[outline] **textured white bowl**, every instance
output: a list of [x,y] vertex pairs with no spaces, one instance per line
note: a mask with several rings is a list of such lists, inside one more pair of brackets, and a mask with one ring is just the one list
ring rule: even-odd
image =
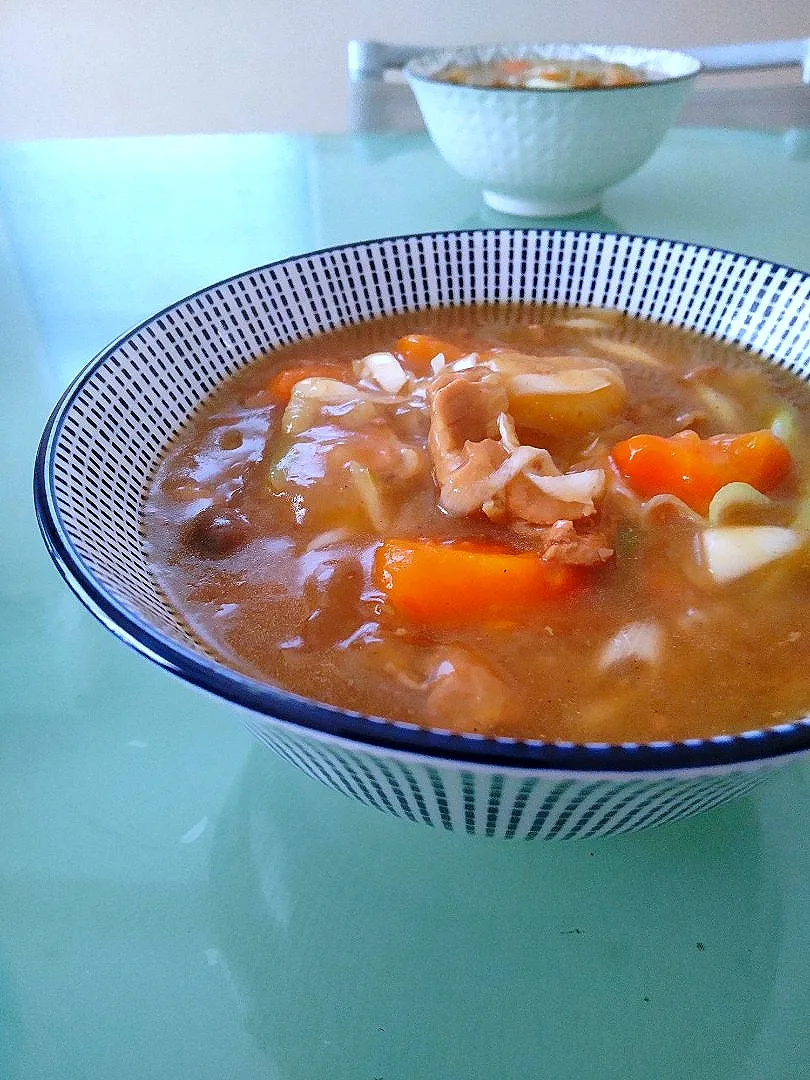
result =
[[[676,118],[701,66],[697,60],[683,53],[618,45],[560,44],[474,46],[429,53],[410,62],[405,71],[434,144],[453,169],[482,186],[486,203],[501,212],[531,216],[558,216],[584,212],[598,205],[606,189],[630,175],[649,159]],[[450,64],[465,66],[498,58],[597,59],[640,67],[650,74],[650,81],[638,86],[592,89],[494,89],[457,85],[436,80],[435,75]]]

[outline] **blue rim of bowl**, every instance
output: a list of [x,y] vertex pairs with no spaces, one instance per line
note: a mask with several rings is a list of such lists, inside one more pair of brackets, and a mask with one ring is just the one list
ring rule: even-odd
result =
[[546,94],[560,96],[603,93],[620,91],[631,92],[693,80],[704,70],[704,64],[687,52],[679,50],[659,49],[615,44],[581,43],[585,47],[600,48],[637,48],[641,51],[653,54],[676,56],[692,61],[696,66],[694,71],[683,74],[653,78],[648,81],[632,85],[577,88],[573,87],[490,87],[447,82],[436,77],[414,71],[412,66],[441,57],[447,57],[449,63],[458,53],[480,49],[496,49],[503,54],[498,58],[508,58],[511,52],[518,49],[553,47],[574,47],[580,43],[566,42],[538,42],[496,45],[473,45],[450,49],[442,48],[428,49],[413,58],[403,67],[407,79],[433,85],[445,85],[461,91],[513,94]]
[[[228,283],[302,257],[294,255],[235,274],[203,287],[158,311],[112,341],[75,376],[51,411],[37,448],[33,481],[33,499],[38,525],[49,554],[62,578],[87,610],[120,641],[187,683],[265,719],[290,724],[318,736],[337,737],[359,746],[476,766],[598,774],[646,773],[750,765],[774,761],[810,750],[810,715],[764,728],[677,741],[625,742],[620,743],[547,741],[488,736],[431,728],[355,712],[312,700],[238,672],[165,636],[109,593],[89,569],[61,523],[54,486],[53,451],[71,404],[89,379],[120,345],[173,309]],[[471,230],[442,230],[361,240],[305,253],[314,257],[345,249],[398,240],[465,235]],[[640,234],[624,234],[595,230],[550,230],[589,235],[602,235],[656,243],[673,243],[670,239]],[[727,254],[808,276],[792,267],[710,245],[694,244],[697,249]]]

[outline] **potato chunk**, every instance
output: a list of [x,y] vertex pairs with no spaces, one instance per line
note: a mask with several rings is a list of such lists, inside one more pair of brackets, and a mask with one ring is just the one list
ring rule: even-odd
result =
[[561,434],[572,435],[599,430],[620,412],[626,400],[626,391],[620,375],[608,368],[559,370],[549,374],[537,373],[514,375],[507,380],[507,391],[511,413],[517,425],[548,435]]

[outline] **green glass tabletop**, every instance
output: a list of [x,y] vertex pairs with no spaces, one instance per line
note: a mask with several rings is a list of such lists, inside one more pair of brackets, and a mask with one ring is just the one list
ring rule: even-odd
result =
[[[111,638],[67,591],[39,541],[29,493],[34,451],[45,417],[69,379],[111,338],[188,292],[249,267],[330,244],[413,231],[519,224],[484,207],[477,189],[448,170],[423,135],[332,137],[254,135],[29,143],[0,146],[0,420],[3,430],[0,490],[2,733],[0,753],[0,1077],[4,1080],[186,1080],[536,1080],[722,1080],[810,1079],[810,1043],[804,1018],[810,986],[810,831],[810,764],[793,764],[752,796],[700,818],[631,836],[594,841],[511,843],[448,834],[379,814],[322,787],[251,741],[233,710],[174,680]],[[644,169],[609,192],[599,212],[550,224],[659,235],[730,248],[810,270],[810,134],[675,129]]]

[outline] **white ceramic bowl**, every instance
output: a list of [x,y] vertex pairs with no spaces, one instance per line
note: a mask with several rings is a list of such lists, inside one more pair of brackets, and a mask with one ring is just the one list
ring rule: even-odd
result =
[[[433,142],[450,166],[482,186],[485,201],[498,211],[524,216],[559,216],[584,212],[598,205],[605,190],[633,173],[653,154],[677,116],[702,65],[684,53],[616,45],[567,44],[477,45],[428,53],[408,63],[405,71]],[[593,89],[494,89],[457,85],[435,79],[436,74],[449,65],[467,65],[502,58],[579,60],[592,58],[631,65],[649,73],[649,81],[639,85]]]
[[572,231],[501,230],[442,233],[380,240],[308,255],[244,273],[179,302],[121,338],[90,363],[65,393],[42,434],[35,472],[35,499],[40,526],[54,561],[81,601],[119,638],[176,676],[238,706],[238,715],[260,740],[316,779],[381,811],[446,829],[506,838],[568,838],[624,832],[695,814],[748,791],[776,768],[810,748],[809,719],[741,734],[675,743],[574,744],[464,735],[349,713],[245,677],[207,653],[169,604],[149,567],[142,526],[144,492],[166,447],[214,386],[262,352],[325,330],[395,312],[490,302],[528,302],[601,306],[696,330],[744,346],[810,380],[810,275],[747,257],[673,241]]

